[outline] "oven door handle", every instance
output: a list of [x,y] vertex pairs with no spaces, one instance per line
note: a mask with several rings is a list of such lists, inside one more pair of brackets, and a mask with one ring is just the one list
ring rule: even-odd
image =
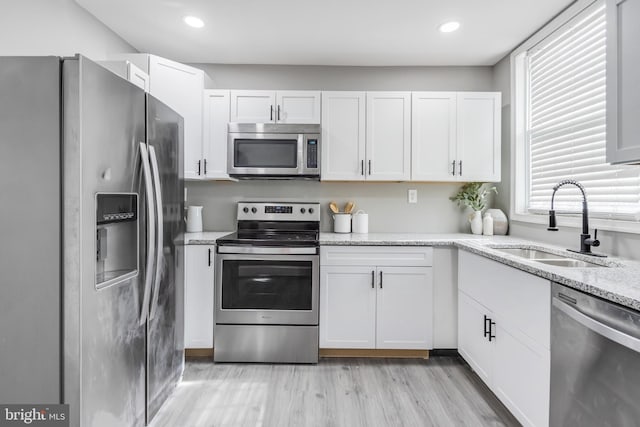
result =
[[576,309],[558,298],[554,297],[552,302],[553,306],[567,315],[580,324],[586,327],[594,332],[640,354],[640,339],[627,334],[602,323]]
[[313,255],[317,254],[318,248],[316,247],[269,247],[247,246],[219,245],[218,248],[218,253],[227,254],[254,254],[277,255]]

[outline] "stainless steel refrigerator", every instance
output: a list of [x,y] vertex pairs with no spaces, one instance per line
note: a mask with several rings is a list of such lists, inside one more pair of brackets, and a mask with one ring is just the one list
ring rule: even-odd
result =
[[2,246],[0,257],[0,404],[69,404],[71,426],[140,426],[149,422],[180,380],[184,366],[183,329],[183,179],[182,156],[183,120],[177,113],[133,85],[82,56],[72,58],[44,57],[0,57],[0,234]]

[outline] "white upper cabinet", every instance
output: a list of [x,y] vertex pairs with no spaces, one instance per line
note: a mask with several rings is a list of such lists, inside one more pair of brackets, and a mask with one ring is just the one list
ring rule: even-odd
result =
[[450,181],[455,180],[456,176],[454,171],[456,159],[456,115],[457,96],[456,92],[412,92],[412,166],[411,179],[415,181]]
[[411,131],[411,111],[410,92],[345,92],[323,92],[322,123],[322,180],[355,181],[406,181],[410,179]]
[[[184,118],[184,153],[195,153],[202,148],[202,101],[204,86],[204,72],[199,69],[153,55],[149,55],[150,94],[169,106]],[[185,156],[184,173],[186,179],[199,179],[203,177],[204,166],[200,158],[189,157]]]
[[322,92],[322,116],[321,179],[325,181],[330,180],[346,181],[351,180],[362,180],[365,176],[364,164],[365,160],[365,108],[366,96],[365,92],[358,92],[338,91],[338,92]]
[[501,94],[494,92],[459,92],[457,96],[457,151],[456,158],[458,168],[456,172],[460,181],[481,181],[496,182],[501,180]]
[[384,181],[408,181],[411,176],[410,166],[411,160],[411,92],[367,92],[366,129],[366,176],[367,180]]
[[[184,120],[184,175],[186,179],[203,179],[204,168],[203,159],[195,153],[202,153],[203,136],[203,95],[205,80],[205,75],[204,71],[190,66],[153,55],[144,53],[111,55],[113,59],[130,61],[149,75],[149,93],[181,115]],[[138,81],[142,76],[132,75],[132,81]]]
[[640,119],[640,52],[640,46],[638,42],[640,38],[640,0],[607,0],[607,48],[606,80],[607,90],[606,96],[607,122],[606,130],[607,144],[606,156],[607,162],[616,164],[623,163],[640,164]]
[[278,91],[276,94],[276,120],[278,123],[301,124],[320,124],[321,112],[321,95],[319,91]]
[[278,91],[239,90],[241,91],[231,91],[231,110],[230,121],[240,123],[285,123],[320,124],[320,91]]
[[203,161],[203,177],[209,179],[228,179],[227,168],[227,142],[228,126],[230,114],[230,92],[227,90],[204,90],[204,125],[203,129],[204,133],[201,156]]
[[501,163],[500,93],[494,92],[412,92],[412,181],[483,181],[496,182],[501,180]]
[[149,75],[139,67],[127,60],[111,60],[107,61],[99,61],[98,63],[109,70],[132,83],[147,92],[149,91]]
[[439,181],[443,182],[470,181],[498,182],[501,178],[501,94],[496,92],[322,92],[322,180],[349,181]]
[[230,122],[245,123],[275,123],[275,92],[271,91],[244,91],[231,91],[231,107]]

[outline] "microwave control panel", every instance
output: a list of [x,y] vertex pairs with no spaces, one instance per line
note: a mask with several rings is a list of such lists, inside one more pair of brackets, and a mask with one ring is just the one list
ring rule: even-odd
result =
[[318,168],[318,139],[313,138],[307,139],[307,163],[306,168],[313,169]]

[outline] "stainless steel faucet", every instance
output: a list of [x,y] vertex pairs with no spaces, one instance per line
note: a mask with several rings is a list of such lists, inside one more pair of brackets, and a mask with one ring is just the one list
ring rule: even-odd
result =
[[549,225],[547,230],[552,231],[558,231],[558,228],[556,224],[556,213],[554,209],[554,200],[557,190],[561,187],[567,185],[575,185],[581,192],[583,197],[582,218],[582,232],[580,236],[580,250],[576,250],[568,249],[569,251],[593,256],[606,257],[606,255],[599,254],[591,252],[591,246],[598,247],[600,242],[597,238],[597,229],[594,230],[594,238],[591,238],[589,232],[587,199],[584,187],[578,182],[574,180],[562,180],[553,187],[553,192],[551,202],[551,208],[549,211]]

